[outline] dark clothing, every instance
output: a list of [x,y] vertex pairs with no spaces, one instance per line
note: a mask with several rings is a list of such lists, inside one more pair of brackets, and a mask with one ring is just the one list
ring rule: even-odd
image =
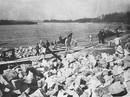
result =
[[116,35],[119,36],[119,33],[117,29],[116,31]]
[[98,36],[99,40],[99,43],[102,43],[102,41],[101,37]]
[[98,35],[99,43],[102,43],[102,38],[101,31],[99,31]]
[[49,47],[50,45],[50,44],[47,40],[46,42],[46,47]]
[[62,37],[60,35],[59,40],[60,41],[62,41]]
[[41,44],[42,47],[45,47],[45,43],[43,41]]
[[42,47],[44,47],[45,49],[46,45],[43,41],[42,43]]
[[40,49],[38,43],[36,46],[36,55],[39,55],[40,54],[39,49]]
[[102,35],[102,42],[104,45],[105,41],[105,35],[103,30]]
[[104,44],[105,43],[104,39],[105,41],[105,35],[104,31],[99,31],[98,35],[99,41],[99,43],[103,43]]

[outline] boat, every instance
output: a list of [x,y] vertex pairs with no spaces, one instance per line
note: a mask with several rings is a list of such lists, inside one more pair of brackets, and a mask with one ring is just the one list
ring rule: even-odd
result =
[[59,43],[64,44],[67,37],[71,37],[72,39],[72,33],[71,33],[64,38],[63,39],[59,37],[59,41],[56,43],[61,44]]

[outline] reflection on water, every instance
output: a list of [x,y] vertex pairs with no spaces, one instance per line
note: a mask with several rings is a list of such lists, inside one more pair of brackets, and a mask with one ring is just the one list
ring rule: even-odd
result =
[[[81,45],[81,43],[88,43],[88,36],[91,34],[96,35],[101,28],[108,27],[115,28],[119,26],[119,24],[113,23],[40,23],[37,25],[4,25],[0,26],[0,43],[9,43],[4,46],[9,47],[11,47],[23,45],[24,46],[37,44],[35,43],[39,42],[39,38],[43,38],[43,40],[47,40],[52,41],[55,39],[57,39],[57,41],[59,36],[66,37],[69,33],[73,33],[73,38],[77,39]],[[124,26],[123,24],[122,26]]]

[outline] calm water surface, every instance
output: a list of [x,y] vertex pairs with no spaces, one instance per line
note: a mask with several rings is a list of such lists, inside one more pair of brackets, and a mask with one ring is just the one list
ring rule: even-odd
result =
[[[91,34],[96,35],[99,31],[102,28],[107,27],[116,28],[120,25],[119,24],[113,23],[40,23],[36,25],[0,25],[0,44],[3,43],[9,43],[3,46],[6,47],[17,47],[22,45],[23,46],[33,45],[40,41],[39,40],[41,37],[45,42],[45,40],[54,41],[54,39],[58,39],[59,36],[65,37],[66,36],[70,33],[73,33],[73,38],[77,39],[80,44],[83,43],[88,43],[88,36]],[[124,28],[124,25],[123,26]]]

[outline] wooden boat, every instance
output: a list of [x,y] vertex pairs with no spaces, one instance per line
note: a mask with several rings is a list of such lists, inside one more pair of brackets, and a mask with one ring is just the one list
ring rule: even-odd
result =
[[71,37],[72,39],[72,33],[69,34],[69,35],[62,39],[63,38],[59,39],[60,40],[56,43],[60,44],[60,43],[64,44],[67,37]]

